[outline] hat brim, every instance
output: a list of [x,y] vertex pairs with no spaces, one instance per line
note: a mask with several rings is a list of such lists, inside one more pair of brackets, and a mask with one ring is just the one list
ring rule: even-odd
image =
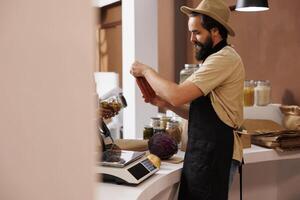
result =
[[233,30],[229,25],[228,23],[227,23],[222,19],[213,13],[205,11],[205,10],[191,8],[186,6],[182,6],[180,9],[183,13],[189,16],[193,13],[197,13],[206,15],[214,19],[224,26],[227,30],[230,36],[235,36],[235,32]]

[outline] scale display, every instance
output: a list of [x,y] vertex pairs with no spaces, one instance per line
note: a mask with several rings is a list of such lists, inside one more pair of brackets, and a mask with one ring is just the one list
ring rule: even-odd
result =
[[145,160],[144,160],[136,165],[128,169],[129,172],[138,180],[145,176],[152,171],[156,169],[156,167],[147,159]]

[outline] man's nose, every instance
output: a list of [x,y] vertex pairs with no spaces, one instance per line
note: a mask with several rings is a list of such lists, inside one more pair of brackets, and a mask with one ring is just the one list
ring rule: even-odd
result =
[[191,43],[195,44],[194,43],[196,42],[196,38],[194,33],[192,33],[190,39]]

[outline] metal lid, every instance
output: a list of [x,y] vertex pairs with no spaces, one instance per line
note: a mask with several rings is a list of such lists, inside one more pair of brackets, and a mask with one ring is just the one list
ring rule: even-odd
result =
[[123,93],[119,93],[118,97],[120,98],[123,108],[127,107],[127,102],[124,96],[123,97]]
[[158,117],[151,117],[151,120],[160,120],[160,118]]
[[199,68],[199,65],[197,64],[185,64],[185,68]]

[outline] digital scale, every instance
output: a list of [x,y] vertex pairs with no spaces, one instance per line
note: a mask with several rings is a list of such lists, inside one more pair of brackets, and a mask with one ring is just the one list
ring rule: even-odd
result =
[[113,182],[119,184],[138,184],[145,180],[159,170],[158,168],[154,166],[150,160],[145,156],[145,152],[123,151],[108,151],[103,154],[110,154],[107,161],[106,158],[101,162],[99,167],[97,168],[97,172],[102,173],[103,181],[108,182]]
[[102,143],[103,147],[102,159],[96,169],[97,173],[102,174],[103,182],[111,182],[119,184],[131,184],[136,185],[142,182],[155,173],[159,170],[145,155],[145,152],[127,151],[115,149],[111,148],[114,146],[114,142],[111,137],[110,132],[105,123],[103,121],[100,131],[100,135],[101,135],[100,139]]

